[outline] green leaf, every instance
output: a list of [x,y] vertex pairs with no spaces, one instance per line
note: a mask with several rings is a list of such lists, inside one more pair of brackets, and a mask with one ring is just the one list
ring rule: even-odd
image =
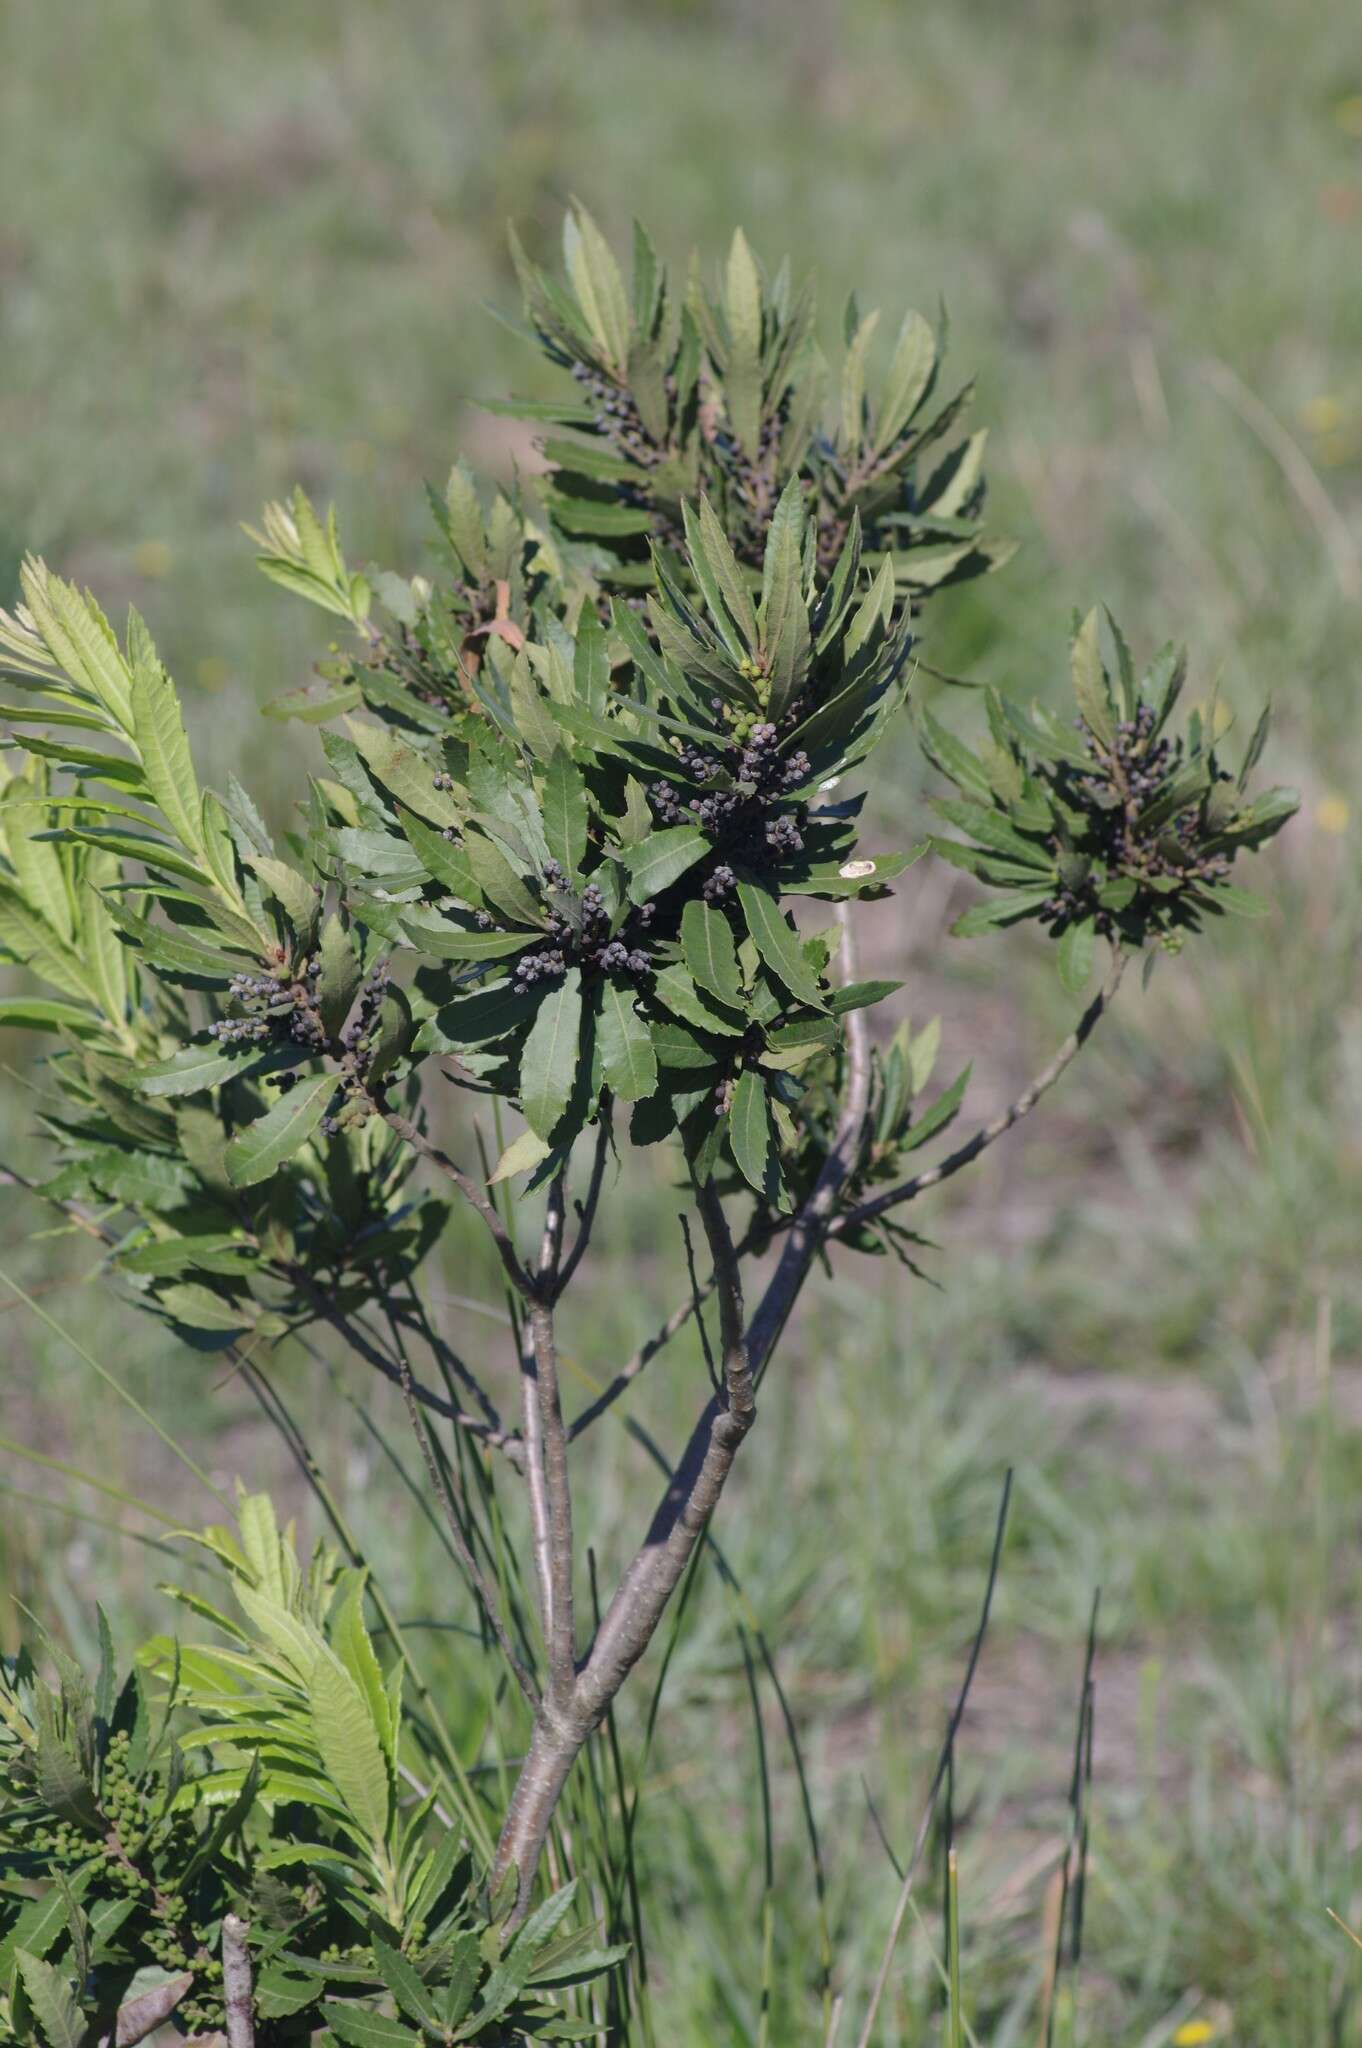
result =
[[647,1027],[636,1010],[634,993],[608,978],[601,982],[598,995],[599,1044],[604,1082],[619,1100],[631,1103],[651,1096],[657,1085],[658,1073],[657,1060]]
[[418,951],[432,957],[459,961],[476,962],[500,959],[525,950],[537,934],[523,929],[513,932],[475,930],[449,922],[420,921],[404,916],[399,921],[401,928]]
[[156,966],[172,974],[220,982],[229,980],[242,954],[241,949],[224,944],[216,949],[178,930],[155,925],[113,901],[108,901],[109,914],[120,930],[127,934]]
[[660,894],[699,860],[709,850],[709,841],[703,832],[693,826],[679,826],[657,832],[639,845],[622,850],[620,857],[629,872],[628,894],[631,901],[640,904]]
[[286,863],[274,857],[251,852],[245,856],[247,863],[263,884],[266,890],[282,908],[296,931],[306,933],[313,924],[319,908],[319,900],[311,884],[300,874]]
[[198,1283],[186,1282],[164,1288],[156,1297],[157,1303],[171,1319],[187,1328],[222,1333],[242,1331],[250,1326],[252,1316],[209,1287]]
[[581,772],[565,751],[561,747],[554,752],[545,769],[542,805],[545,837],[551,854],[570,881],[578,872],[587,849],[588,815],[585,786]]
[[316,1659],[309,1676],[308,1688],[312,1725],[326,1774],[351,1815],[374,1845],[385,1841],[389,1825],[391,1785],[383,1741],[363,1692],[336,1657],[328,1651]]
[[772,1124],[765,1086],[758,1074],[750,1069],[740,1075],[734,1089],[729,1116],[729,1138],[735,1162],[746,1180],[760,1194],[768,1194],[772,1135]]
[[232,1138],[226,1149],[226,1166],[229,1179],[235,1188],[255,1185],[267,1179],[311,1138],[320,1124],[337,1084],[333,1076],[325,1073],[298,1085],[284,1094],[266,1113]]
[[673,964],[657,971],[654,977],[653,992],[655,999],[675,1015],[708,1030],[724,1035],[740,1036],[746,1027],[746,1020],[741,1011],[719,1007],[707,992],[701,992],[691,974],[679,964]]
[[682,913],[681,938],[685,962],[696,983],[723,1003],[739,1008],[743,1000],[743,984],[732,929],[725,915],[696,898],[687,903]]
[[339,2040],[350,2048],[419,2048],[421,2036],[399,2023],[359,2005],[341,2005],[327,2003],[322,2008],[323,2017]]
[[534,1169],[549,1157],[552,1149],[548,1142],[528,1127],[506,1146],[489,1178],[488,1185],[495,1185]]
[[495,1042],[531,1020],[543,995],[542,985],[524,991],[508,983],[493,987],[481,987],[453,999],[422,1025],[415,1042],[415,1051],[442,1053]]
[[1080,993],[1090,978],[1095,956],[1096,938],[1096,924],[1092,917],[1068,925],[1059,942],[1057,960],[1059,975],[1064,987],[1071,993]]
[[184,1047],[174,1055],[139,1068],[135,1085],[144,1093],[158,1098],[191,1095],[263,1069],[294,1065],[306,1056],[302,1048],[257,1045],[238,1049],[225,1047],[212,1040]]
[[969,1080],[971,1070],[968,1065],[951,1085],[940,1095],[918,1123],[913,1125],[903,1143],[903,1151],[910,1151],[917,1148],[949,1124],[957,1113]]
[[603,356],[615,371],[622,373],[627,364],[630,332],[629,306],[624,284],[610,247],[590,214],[577,203],[564,222],[564,252],[567,271],[583,315]]
[[378,1973],[405,2017],[438,2033],[443,2033],[443,2025],[430,1993],[409,1960],[376,1936],[371,1945]]
[[81,2048],[86,2036],[86,2023],[65,1976],[48,1963],[22,1949],[15,1954],[18,1972],[34,2012],[43,2029],[49,2048]]
[[817,1054],[831,1049],[837,1042],[837,1027],[831,1017],[812,1017],[797,1020],[770,1032],[759,1063],[767,1069],[779,1071],[796,1069]]
[[923,400],[932,382],[936,363],[936,340],[930,324],[918,313],[910,310],[904,318],[879,404],[873,442],[875,453],[882,453],[896,440]]
[[435,787],[434,777],[439,764],[391,731],[362,720],[346,719],[346,731],[375,779],[407,808],[439,828],[458,825],[463,815],[451,792]]
[[572,1096],[580,1048],[582,1004],[579,969],[567,970],[561,982],[545,996],[528,1035],[521,1058],[520,1087],[522,1110],[531,1128],[542,1139],[549,1140]]
[[776,898],[757,884],[739,882],[738,893],[748,931],[764,964],[788,992],[797,999],[818,1010],[826,1009],[826,1000],[819,986],[818,976],[804,955],[797,935],[787,923]]
[[769,718],[779,719],[803,678],[810,650],[808,618],[802,591],[804,512],[799,475],[792,475],[778,502],[768,530],[763,562],[760,620],[762,642],[770,677]]
[[1104,747],[1111,748],[1115,741],[1115,728],[1110,691],[1102,664],[1099,635],[1099,611],[1094,607],[1083,621],[1074,640],[1071,657],[1072,682],[1078,708],[1090,730]]
[[100,1030],[100,1020],[90,1011],[56,999],[17,997],[0,998],[0,1026],[27,1029],[68,1029],[80,1034]]
[[480,833],[469,833],[464,843],[464,852],[474,879],[490,904],[518,923],[542,928],[545,922],[544,913],[522,878],[491,839]]
[[352,1006],[361,978],[361,968],[352,941],[334,912],[327,919],[320,934],[319,952],[320,968],[317,987],[319,1011],[326,1031],[333,1038],[337,1037]]
[[203,854],[201,801],[178,697],[173,684],[156,656],[143,627],[139,635],[130,624],[129,638],[134,657],[131,699],[134,738],[153,797],[181,845],[192,854]]

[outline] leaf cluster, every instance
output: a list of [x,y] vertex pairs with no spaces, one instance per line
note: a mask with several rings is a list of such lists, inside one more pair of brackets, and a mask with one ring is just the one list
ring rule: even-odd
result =
[[431,1794],[412,1789],[414,1747],[402,1706],[401,1664],[384,1673],[364,1621],[364,1576],[320,1549],[304,1568],[265,1496],[241,1496],[236,1529],[214,1526],[192,1540],[226,1577],[235,1614],[186,1589],[167,1588],[215,1634],[209,1645],[154,1638],[121,1685],[102,1611],[100,1672],[92,1688],[58,1648],[44,1647],[57,1679],[48,1683],[27,1654],[0,1668],[0,2012],[11,2038],[32,2048],[94,2048],[118,2016],[165,1986],[178,2024],[206,2031],[222,2026],[221,1921],[232,1910],[248,1920],[260,2048],[320,2038],[336,2043],[485,2043],[579,2038],[563,1997],[621,1960],[574,1917],[575,1885],[560,1888],[517,1930],[507,1926],[512,1897],[488,1898],[461,1833]]
[[953,928],[966,937],[1029,919],[1040,922],[1058,941],[1057,968],[1067,988],[1080,991],[1089,978],[1098,937],[1136,951],[1154,942],[1173,952],[1210,917],[1264,914],[1268,904],[1228,880],[1236,856],[1263,846],[1299,807],[1296,792],[1278,787],[1252,797],[1248,784],[1267,739],[1268,712],[1261,715],[1236,773],[1219,758],[1219,705],[1196,705],[1181,725],[1175,717],[1186,679],[1186,658],[1167,647],[1139,677],[1116,623],[1109,621],[1115,663],[1103,659],[1099,615],[1095,610],[1076,626],[1070,661],[1075,715],[1069,725],[1041,703],[1026,711],[1013,700],[988,692],[989,742],[973,752],[927,713],[920,718],[922,747],[961,795],[936,802],[937,813],[963,837],[933,841],[936,852],[1002,893],[966,911]]

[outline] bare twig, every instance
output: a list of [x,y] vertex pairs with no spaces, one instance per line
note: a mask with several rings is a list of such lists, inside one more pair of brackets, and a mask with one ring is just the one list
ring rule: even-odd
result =
[[492,1237],[508,1279],[520,1295],[528,1296],[533,1285],[521,1263],[510,1235],[497,1209],[477,1180],[460,1168],[409,1119],[395,1109],[383,1109],[383,1119],[396,1134],[449,1178],[482,1219]]
[[251,1963],[247,1944],[248,1928],[246,1922],[234,1914],[227,1914],[222,1921],[222,1955],[225,2022],[228,2048],[255,2048],[254,2003]]
[[953,1176],[1024,1118],[1063,1075],[1113,1000],[1121,982],[1129,955],[1117,948],[1104,985],[1050,1061],[1013,1102],[945,1160],[838,1217],[829,1226],[827,1235],[834,1238],[908,1201]]
[[[387,1380],[405,1391],[400,1367],[354,1319],[341,1313],[300,1267],[288,1266],[287,1278],[312,1307],[317,1318],[333,1327],[349,1346]],[[419,1404],[502,1453],[518,1468],[523,1464],[523,1448],[517,1434],[500,1427],[500,1423],[469,1413],[413,1377],[410,1382],[412,1395]]]
[[650,1641],[665,1606],[721,1494],[739,1448],[755,1419],[754,1376],[749,1337],[745,1334],[740,1266],[717,1194],[709,1183],[697,1190],[697,1202],[715,1267],[720,1315],[722,1390],[709,1401],[671,1477],[643,1544],[626,1571],[602,1621],[578,1687],[578,1703],[593,1725]]
[[417,1441],[433,1491],[443,1511],[456,1554],[510,1668],[532,1710],[538,1709],[539,1695],[535,1682],[516,1652],[495,1595],[473,1553],[465,1531],[464,1520],[451,1493],[447,1473],[436,1454],[429,1428],[415,1397],[408,1357],[395,1321],[389,1317],[399,1361],[399,1379],[412,1431]]

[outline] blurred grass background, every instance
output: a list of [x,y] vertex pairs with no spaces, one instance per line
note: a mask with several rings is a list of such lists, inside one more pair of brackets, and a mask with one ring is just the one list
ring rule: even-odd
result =
[[[1303,813],[1258,871],[1274,916],[1206,939],[1136,992],[1028,1131],[920,1212],[933,1285],[847,1263],[808,1302],[719,1532],[771,1642],[805,1742],[830,1871],[839,1982],[864,1990],[895,1889],[866,1816],[865,1781],[897,1842],[910,1834],[979,1599],[1003,1469],[1019,1475],[998,1615],[961,1745],[959,1849],[975,2027],[993,2042],[1035,2039],[1088,1603],[1101,1584],[1096,1825],[1085,1964],[1058,2017],[1082,2041],[1320,2045],[1357,2037],[1362,1969],[1324,1910],[1362,1919],[1359,1483],[1362,1479],[1362,1105],[1359,620],[1362,609],[1362,54],[1351,9],[1321,0],[1106,4],[1106,0],[844,1],[409,0],[395,8],[236,0],[9,0],[0,16],[0,602],[26,546],[148,619],[183,689],[205,779],[234,762],[278,817],[313,741],[255,717],[321,653],[325,623],[260,580],[236,524],[296,480],[337,504],[350,556],[420,566],[423,492],[462,447],[495,467],[515,451],[475,398],[537,388],[540,372],[481,308],[513,305],[504,222],[549,253],[565,196],[577,192],[618,238],[638,211],[671,257],[717,260],[737,219],[767,256],[816,265],[829,332],[852,285],[866,304],[950,306],[954,368],[979,373],[978,421],[991,424],[992,523],[1024,541],[1009,568],[931,614],[929,659],[1028,695],[1055,685],[1071,607],[1105,599],[1144,653],[1173,635],[1244,720],[1272,697],[1275,773],[1302,787]],[[715,1580],[693,1606],[645,1799],[643,1831],[664,2037],[681,2048],[757,2040],[762,1840],[739,1649]],[[972,1110],[996,1108],[1047,1055],[1072,1011],[1031,942],[941,943],[969,884],[924,866],[868,923],[874,964],[909,976],[902,1003],[944,1019],[949,1070],[973,1058]],[[0,1190],[0,1261],[220,1469],[293,1494],[286,1458],[207,1360],[170,1350],[19,1193]],[[30,1604],[85,1642],[96,1591],[128,1629],[165,1618],[145,1552],[116,1535],[117,1509],[9,1454],[0,1543],[0,1631],[9,1647]],[[71,1352],[22,1306],[3,1302],[3,1434],[200,1513]],[[338,1404],[314,1364],[287,1356],[275,1368],[409,1612],[443,1596],[439,1553],[386,1504],[384,1465],[363,1420],[395,1421],[382,1392]],[[674,1299],[678,1250],[666,1187],[642,1178],[617,1191],[568,1350],[603,1373]],[[772,1704],[779,1981],[773,2040],[812,2041],[816,1920],[794,1784]],[[594,1452],[595,1540],[608,1567],[653,1492],[645,1461],[618,1428]],[[919,2040],[936,2000],[928,1936],[912,1936],[884,2042]],[[650,1429],[674,1442],[701,1367],[684,1347],[634,1397]],[[32,1044],[10,1041],[0,1111],[8,1159],[29,1161]],[[925,779],[906,746],[884,823],[916,837]],[[458,1241],[450,1290],[494,1297],[480,1252]]]

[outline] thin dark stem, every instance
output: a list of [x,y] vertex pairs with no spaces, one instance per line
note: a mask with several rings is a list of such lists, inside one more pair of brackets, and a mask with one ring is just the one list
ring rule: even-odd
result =
[[537,1298],[530,1303],[528,1319],[529,1337],[534,1359],[534,1391],[540,1413],[552,1607],[548,1625],[550,1688],[560,1706],[571,1696],[575,1678],[576,1656],[573,1571],[574,1557],[573,1520],[566,1437],[559,1384],[553,1305],[562,1287],[561,1261],[565,1223],[565,1172],[559,1173],[551,1184],[536,1278]]
[[1078,1023],[1040,1073],[1004,1111],[977,1130],[963,1145],[941,1162],[834,1219],[826,1235],[836,1238],[954,1176],[1024,1118],[1057,1082],[1079,1052],[1117,994],[1129,956],[1117,948],[1106,980]]
[[492,1237],[508,1279],[519,1294],[527,1297],[533,1291],[533,1283],[522,1265],[504,1221],[482,1186],[428,1139],[415,1123],[394,1109],[383,1109],[383,1119],[397,1135],[450,1179],[482,1219]]
[[[911,1898],[915,1877],[925,1847],[938,1794],[954,1759],[954,1749],[990,1620],[992,1602],[1000,1567],[1014,1475],[1009,1467],[1005,1477],[982,1607],[962,1682],[957,1696],[906,1868],[902,1871],[898,1898],[857,2048],[870,2048],[875,2019],[886,1988],[894,1954]],[[891,1861],[899,1868],[890,1850]]]
[[590,1179],[585,1200],[580,1206],[578,1232],[556,1279],[556,1294],[561,1295],[570,1283],[589,1244],[601,1193],[611,1139],[611,1102],[608,1095],[602,1098],[598,1114],[598,1129]]
[[[393,1385],[403,1388],[402,1372],[395,1358],[389,1358],[367,1331],[332,1305],[300,1266],[287,1268],[288,1279],[310,1304],[317,1318],[329,1324],[356,1353]],[[470,1413],[413,1377],[410,1384],[416,1402],[505,1455],[519,1467],[523,1453],[518,1435],[503,1428],[489,1402],[485,1402],[494,1419],[489,1420]]]
[[444,1512],[454,1550],[490,1625],[509,1667],[533,1711],[538,1709],[539,1695],[534,1680],[518,1656],[494,1594],[475,1557],[468,1540],[462,1516],[452,1494],[446,1471],[437,1457],[428,1425],[415,1396],[408,1357],[395,1321],[389,1317],[399,1361],[399,1378],[411,1428],[418,1444],[435,1497]]

